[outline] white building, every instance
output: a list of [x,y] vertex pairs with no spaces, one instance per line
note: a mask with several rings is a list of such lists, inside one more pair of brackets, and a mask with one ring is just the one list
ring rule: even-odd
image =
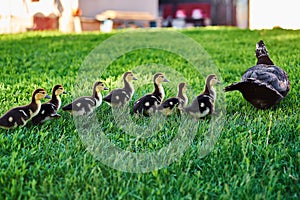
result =
[[139,12],[146,12],[151,14],[152,15],[156,18],[158,17],[158,0],[79,0],[79,6],[82,11],[82,16],[87,17],[94,17],[99,14],[107,10],[127,11],[132,12],[130,11]]
[[63,32],[71,32],[75,31],[80,32],[81,29],[79,16],[74,16],[74,12],[80,8],[80,18],[86,18],[95,20],[96,16],[108,10],[119,11],[124,11],[140,13],[146,13],[150,15],[155,19],[158,17],[158,0],[0,0],[0,33],[12,33],[23,32],[29,29],[38,30],[48,29],[53,27]]
[[[53,26],[53,29],[58,29],[65,32],[73,31],[73,20],[72,11],[78,7],[78,0],[0,0],[0,33],[14,33],[27,31],[29,29],[36,29],[40,30],[44,28],[47,29],[47,24],[49,26]],[[46,23],[44,24],[38,24],[40,23]],[[49,24],[52,23],[53,25]]]

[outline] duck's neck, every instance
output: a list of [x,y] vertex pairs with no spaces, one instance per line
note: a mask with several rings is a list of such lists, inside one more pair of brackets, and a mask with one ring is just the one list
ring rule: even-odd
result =
[[213,97],[214,100],[216,97],[216,92],[214,87],[208,83],[207,83],[205,87],[204,93],[209,95]]
[[188,98],[186,94],[182,92],[184,91],[180,90],[179,89],[177,96],[179,98],[183,100],[184,102],[184,106],[187,105],[188,101]]
[[132,82],[127,82],[129,81],[124,80],[124,90],[129,92],[129,93],[133,94],[134,90],[134,88]]
[[93,93],[92,97],[98,100],[98,101],[102,99],[102,96],[100,90],[98,93],[95,88],[93,91]]
[[52,96],[50,101],[49,102],[53,104],[58,108],[56,109],[59,109],[61,105],[61,100],[60,96],[55,94],[56,93],[52,93]]
[[164,98],[165,94],[164,89],[161,83],[160,84],[154,83],[154,87],[155,89],[153,93],[153,95],[158,96],[156,97],[160,98],[161,102]]
[[33,97],[31,101],[30,106],[33,112],[37,110],[39,111],[39,110],[41,106],[41,101],[39,99],[35,99],[35,97]]
[[270,65],[274,65],[273,61],[272,61],[268,55],[262,55],[264,56],[259,56],[257,59],[257,64],[256,62],[257,65],[260,64]]

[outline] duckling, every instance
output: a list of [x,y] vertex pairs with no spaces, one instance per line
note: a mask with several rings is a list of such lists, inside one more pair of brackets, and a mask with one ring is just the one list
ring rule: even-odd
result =
[[25,125],[28,121],[39,113],[41,106],[41,99],[46,98],[50,98],[50,97],[44,89],[40,88],[34,91],[32,95],[31,102],[30,104],[13,108],[8,111],[2,116],[0,118],[0,127],[6,129],[11,129],[15,128],[19,126],[21,127]]
[[179,83],[178,88],[178,93],[176,97],[169,98],[166,100],[161,104],[156,107],[153,107],[153,112],[159,112],[167,116],[172,115],[173,113],[173,109],[174,111],[176,107],[176,111],[179,112],[187,105],[188,101],[186,94],[187,89],[185,81],[181,83]]
[[183,108],[184,112],[188,113],[196,119],[203,118],[207,115],[209,114],[213,114],[215,110],[215,106],[214,104],[216,97],[216,92],[214,88],[214,85],[221,83],[220,82],[215,74],[212,74],[207,76],[206,81],[205,88],[204,86],[204,91],[193,100],[190,106]]
[[162,73],[156,73],[153,78],[154,86],[154,91],[150,94],[148,94],[142,97],[135,102],[133,108],[133,112],[137,114],[142,114],[145,116],[149,116],[149,110],[152,106],[156,106],[160,104],[163,101],[165,94],[162,84],[164,82],[169,82],[169,80],[165,78],[164,74]]
[[66,92],[63,87],[62,85],[55,85],[52,89],[52,95],[51,100],[47,102],[42,104],[39,112],[36,116],[32,118],[32,124],[35,125],[42,123],[51,118],[59,118],[60,116],[57,112],[59,109],[61,105],[61,100],[59,95],[64,94],[66,94]]
[[131,81],[133,80],[137,80],[137,79],[132,72],[125,72],[123,75],[124,86],[125,87],[112,90],[108,95],[102,99],[113,107],[118,107],[123,106],[128,103],[131,99],[134,93],[134,89],[133,85]]
[[91,114],[94,110],[102,104],[102,98],[101,91],[106,90],[108,90],[108,88],[106,88],[103,82],[98,81],[94,83],[92,96],[86,96],[78,98],[71,103],[63,107],[62,106],[62,110],[69,112],[74,115],[76,116],[87,115]]
[[249,102],[255,107],[259,109],[266,109],[271,107],[277,104],[285,97],[286,97],[290,89],[290,84],[287,73],[279,67],[275,66],[273,62],[270,58],[264,42],[261,39],[256,45],[256,55],[257,61],[256,65],[250,68],[244,73],[240,82],[234,83],[224,88],[225,92],[237,90],[241,92],[244,98]]

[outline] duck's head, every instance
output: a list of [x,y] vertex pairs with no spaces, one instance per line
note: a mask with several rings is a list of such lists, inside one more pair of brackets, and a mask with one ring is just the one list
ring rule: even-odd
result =
[[268,56],[268,52],[266,47],[263,41],[264,40],[260,40],[256,45],[256,57],[259,58],[263,56]]
[[129,82],[133,80],[137,80],[137,79],[132,72],[125,72],[123,76],[124,81],[125,81]]
[[163,82],[168,82],[170,81],[166,78],[165,77],[163,73],[157,73],[155,74],[153,79],[154,83],[159,84],[161,84]]
[[213,86],[217,84],[220,84],[220,81],[218,80],[216,75],[215,74],[211,74],[207,76],[206,80],[206,84],[210,86]]
[[35,100],[40,100],[44,98],[50,98],[50,97],[47,93],[45,89],[39,88],[40,89],[36,89],[33,93],[33,96]]
[[100,81],[96,81],[98,82],[95,82],[94,87],[97,92],[105,90],[108,90],[108,88],[106,88],[104,83]]
[[179,83],[178,87],[178,91],[182,91],[182,93],[186,93],[187,89],[186,83],[184,82],[180,83]]
[[64,89],[62,85],[55,85],[52,90],[52,94],[53,94],[57,96],[61,94],[66,94],[67,93]]

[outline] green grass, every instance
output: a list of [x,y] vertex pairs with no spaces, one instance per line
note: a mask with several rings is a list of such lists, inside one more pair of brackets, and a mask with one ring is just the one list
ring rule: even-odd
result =
[[[218,68],[223,83],[219,89],[233,82],[238,81],[245,70],[255,64],[255,43],[263,38],[274,62],[288,73],[291,84],[291,92],[276,108],[264,111],[256,109],[246,102],[238,92],[227,93],[222,106],[226,106],[226,114],[220,137],[210,153],[202,159],[198,145],[210,124],[211,118],[201,121],[197,133],[190,146],[178,160],[163,168],[144,173],[129,173],[110,168],[96,159],[86,148],[71,116],[60,111],[62,118],[47,122],[40,126],[33,127],[29,125],[13,130],[0,130],[0,199],[45,199],[177,199],[255,199],[300,199],[300,136],[299,93],[300,89],[299,76],[300,59],[299,57],[300,31],[276,30],[253,31],[230,28],[221,28],[213,29],[206,28],[180,31],[185,35],[194,39],[205,49]],[[95,47],[113,35],[111,34],[90,33],[80,34],[64,34],[53,32],[29,32],[29,33],[10,35],[0,35],[0,89],[1,115],[11,107],[28,103],[32,91],[39,86],[50,92],[53,85],[61,83],[70,94],[62,96],[63,105],[69,102],[81,92],[76,90],[78,72],[85,59]],[[183,58],[169,52],[150,49],[131,51],[112,62],[99,79],[104,80],[110,89],[119,86],[118,78],[124,71],[152,63],[158,63],[165,66],[170,66],[186,79],[190,89],[188,95],[190,100],[201,91],[204,83],[203,77],[191,68],[191,64]],[[126,135],[116,124],[108,105],[102,104],[97,111],[102,130],[113,143],[124,149],[134,152],[145,152],[159,149],[175,137],[178,129],[175,117],[171,117],[161,131],[154,136],[132,143],[133,136]],[[144,74],[137,74],[138,78],[134,100],[152,90],[152,85],[140,85],[150,77],[140,78]],[[166,72],[172,82],[165,84],[166,97],[176,95],[176,85],[182,78]],[[145,127],[150,119],[143,119],[137,123]]]

